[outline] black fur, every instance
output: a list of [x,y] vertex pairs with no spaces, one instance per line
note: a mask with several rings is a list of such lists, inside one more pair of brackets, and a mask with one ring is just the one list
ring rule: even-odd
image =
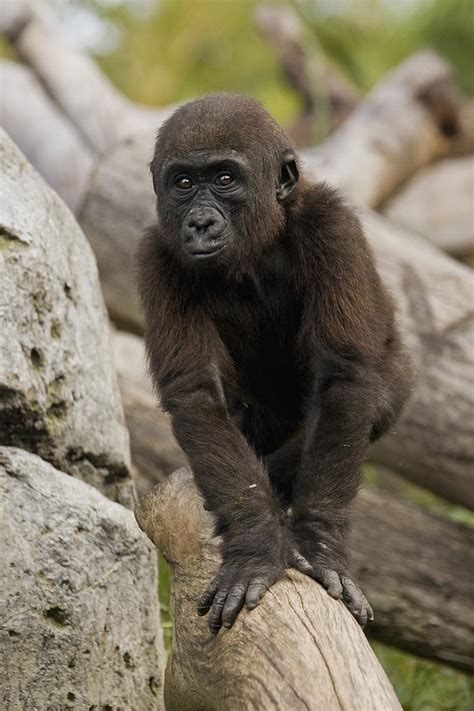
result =
[[221,571],[200,600],[200,613],[210,612],[210,629],[232,624],[243,604],[254,608],[265,591],[291,565],[320,581],[334,597],[342,596],[361,625],[374,616],[364,596],[348,576],[347,538],[349,507],[358,490],[361,464],[372,442],[394,424],[409,390],[410,371],[395,324],[392,303],[381,283],[357,217],[332,188],[299,178],[298,160],[286,134],[256,101],[231,95],[212,95],[179,108],[160,130],[151,167],[157,198],[158,223],[143,238],[139,256],[141,297],[146,317],[146,339],[151,371],[164,407],[171,413],[176,438],[188,456],[199,487],[223,537]]

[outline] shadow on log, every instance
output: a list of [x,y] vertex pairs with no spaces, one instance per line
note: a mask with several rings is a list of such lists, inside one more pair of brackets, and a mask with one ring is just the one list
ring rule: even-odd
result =
[[259,607],[252,611],[241,611],[232,630],[221,630],[217,636],[209,634],[207,619],[197,617],[196,600],[219,565],[218,538],[212,536],[212,515],[205,511],[190,470],[183,467],[170,476],[158,489],[139,500],[135,512],[138,523],[169,561],[173,570],[172,603],[174,622],[174,639],[165,677],[165,700],[168,711],[260,709],[286,711],[316,709],[358,711],[389,711],[401,708],[390,684],[363,633],[342,602],[331,599],[317,583],[293,571],[268,591]]

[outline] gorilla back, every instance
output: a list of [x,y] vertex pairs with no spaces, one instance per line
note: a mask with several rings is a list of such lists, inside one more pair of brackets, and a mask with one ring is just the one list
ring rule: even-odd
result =
[[151,372],[164,408],[170,412],[176,438],[188,456],[199,487],[222,535],[222,566],[199,601],[198,613],[208,614],[211,631],[232,625],[242,607],[255,608],[267,588],[284,575],[286,567],[295,567],[322,584],[333,597],[341,597],[362,626],[374,616],[371,607],[349,574],[346,544],[350,505],[359,485],[361,464],[371,444],[395,422],[411,386],[410,368],[395,325],[392,303],[381,283],[357,217],[334,190],[323,184],[313,184],[301,177],[298,158],[286,134],[257,101],[239,96],[225,94],[208,96],[180,107],[159,131],[151,168],[157,201],[157,223],[145,234],[139,251],[140,291],[146,319],[146,341]]

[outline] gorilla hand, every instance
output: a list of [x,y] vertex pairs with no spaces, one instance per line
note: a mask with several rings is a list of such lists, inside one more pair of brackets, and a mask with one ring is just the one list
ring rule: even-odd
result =
[[[232,547],[235,552],[224,557],[224,561],[216,576],[199,599],[198,606],[198,615],[209,614],[209,627],[212,633],[216,634],[222,626],[231,628],[243,606],[250,610],[257,606],[265,593],[273,584],[283,577],[286,568],[292,567],[307,575],[314,577],[312,568],[303,556],[291,544],[289,532],[281,528],[278,535],[270,539],[272,546],[264,552],[239,543],[234,538]],[[246,532],[247,541],[252,537]]]

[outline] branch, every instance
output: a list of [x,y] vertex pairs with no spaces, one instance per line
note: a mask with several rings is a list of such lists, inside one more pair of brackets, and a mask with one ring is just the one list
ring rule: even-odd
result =
[[196,600],[219,566],[218,540],[212,536],[212,516],[205,510],[189,469],[179,469],[159,488],[139,501],[135,513],[138,523],[170,562],[173,570],[172,600],[174,623],[173,647],[165,675],[165,701],[167,710],[256,708],[297,710],[317,707],[336,711],[347,708],[353,711],[389,711],[401,708],[391,686],[360,628],[351,617],[341,601],[332,600],[317,583],[293,571],[268,591],[259,607],[252,612],[242,611],[232,629],[220,631],[216,637],[210,635],[205,618],[197,617]]

